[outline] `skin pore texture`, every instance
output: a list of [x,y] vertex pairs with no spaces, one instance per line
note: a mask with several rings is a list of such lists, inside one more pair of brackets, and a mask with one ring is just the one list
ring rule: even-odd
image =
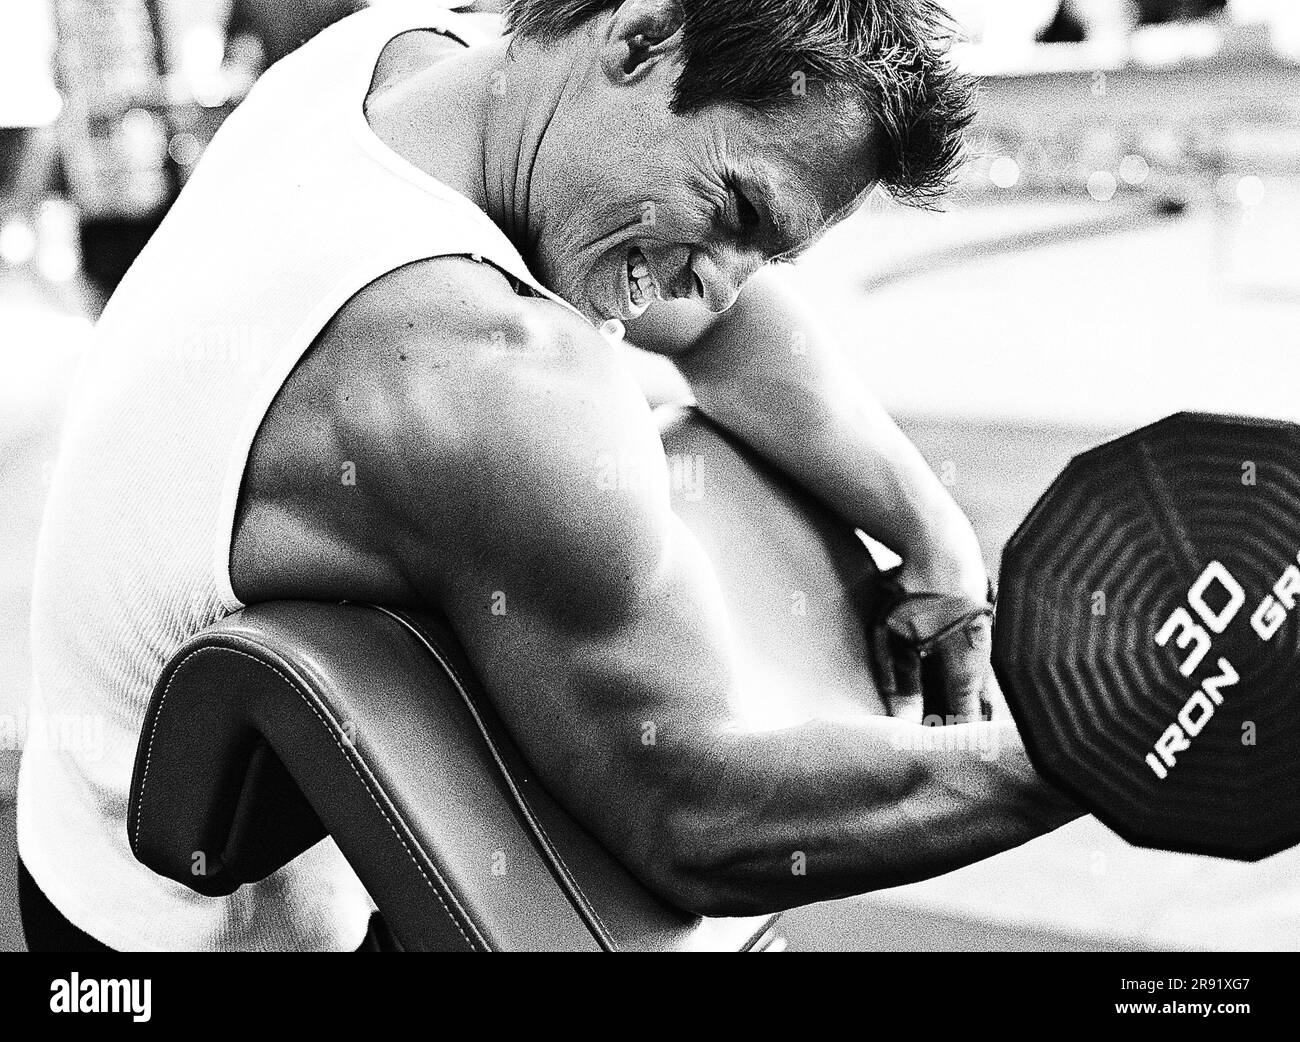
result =
[[[236,593],[246,603],[282,598],[355,599],[445,612],[508,727],[549,789],[650,887],[682,908],[710,915],[768,911],[920,879],[1002,851],[1062,824],[1080,813],[1036,776],[1010,723],[959,723],[940,746],[920,742],[919,705],[855,707],[842,690],[820,714],[807,691],[790,691],[792,702],[813,706],[781,725],[751,726],[737,712],[754,685],[743,624],[729,620],[723,578],[674,504],[658,425],[622,358],[589,324],[551,301],[518,295],[492,266],[449,257],[408,265],[364,288],[333,318],[285,384],[260,429],[244,476],[230,568]],[[720,105],[683,117],[669,107],[682,38],[671,1],[628,0],[548,46],[520,40],[466,51],[427,32],[399,36],[380,57],[365,111],[374,131],[389,147],[465,195],[504,229],[542,281],[594,321],[625,319],[632,340],[675,359],[708,419],[775,469],[792,475],[849,530],[858,527],[903,553],[905,586],[983,595],[986,580],[971,527],[909,442],[863,389],[811,317],[759,269],[806,248],[875,185],[869,123],[814,91],[789,110],[761,113]],[[946,693],[950,713],[971,717],[984,670],[973,662]],[[631,461],[646,480],[603,486],[595,474],[599,459]],[[340,460],[356,462],[356,487],[339,486]],[[797,329],[809,348],[793,360],[788,345]],[[645,289],[638,307],[626,278],[631,271]],[[648,720],[659,736],[650,751],[642,740]],[[805,855],[807,871],[791,873],[793,853]]]

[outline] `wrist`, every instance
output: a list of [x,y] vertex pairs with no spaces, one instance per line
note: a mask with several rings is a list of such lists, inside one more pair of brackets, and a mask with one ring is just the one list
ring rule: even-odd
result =
[[911,573],[916,580],[932,590],[959,592],[973,600],[982,601],[988,596],[988,575],[981,548],[972,526],[966,517],[959,513],[915,543],[904,556],[905,570]]
[[1017,791],[1019,801],[1024,807],[1032,809],[1033,816],[1048,828],[1057,828],[1087,813],[1073,799],[1043,776],[1034,766],[1017,728],[1008,721],[998,725],[1001,729],[1004,755],[1001,760],[1008,771],[1008,777]]

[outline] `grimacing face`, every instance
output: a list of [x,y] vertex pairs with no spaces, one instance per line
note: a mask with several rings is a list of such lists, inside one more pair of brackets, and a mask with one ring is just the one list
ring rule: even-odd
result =
[[673,113],[669,104],[680,61],[673,55],[630,83],[594,73],[567,112],[558,112],[538,157],[541,220],[533,257],[543,281],[595,321],[635,319],[658,299],[698,298],[714,313],[728,309],[748,277],[769,261],[793,259],[833,224],[857,209],[877,180],[870,120],[860,109],[845,109],[811,89],[775,112],[721,103],[685,116]]

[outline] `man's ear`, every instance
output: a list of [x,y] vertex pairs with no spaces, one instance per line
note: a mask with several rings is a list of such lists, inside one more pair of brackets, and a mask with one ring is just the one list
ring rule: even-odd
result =
[[600,62],[607,77],[613,82],[625,84],[636,82],[642,78],[665,58],[675,54],[681,46],[684,14],[680,0],[625,0],[616,8],[602,35]]

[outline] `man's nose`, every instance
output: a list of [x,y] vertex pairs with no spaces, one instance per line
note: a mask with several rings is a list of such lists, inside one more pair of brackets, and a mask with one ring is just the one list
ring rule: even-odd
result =
[[706,251],[698,251],[692,259],[691,268],[700,288],[700,293],[707,308],[714,313],[725,312],[734,304],[745,282],[761,264],[761,258],[737,251],[731,251],[720,257]]

